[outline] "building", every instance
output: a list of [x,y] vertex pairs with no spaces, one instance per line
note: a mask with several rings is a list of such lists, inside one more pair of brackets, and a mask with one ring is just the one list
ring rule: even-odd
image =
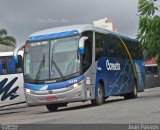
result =
[[113,21],[107,18],[103,18],[105,19],[100,19],[96,21],[93,22],[94,25],[100,27],[105,28],[112,31],[117,32],[117,29],[113,23]]
[[2,45],[0,43],[0,52],[5,52],[12,51],[16,48],[10,46]]

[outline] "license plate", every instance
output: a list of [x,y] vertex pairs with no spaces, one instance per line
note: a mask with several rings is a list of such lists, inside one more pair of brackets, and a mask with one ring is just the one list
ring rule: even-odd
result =
[[46,100],[51,101],[56,101],[58,99],[54,96],[50,96],[46,98],[48,99]]

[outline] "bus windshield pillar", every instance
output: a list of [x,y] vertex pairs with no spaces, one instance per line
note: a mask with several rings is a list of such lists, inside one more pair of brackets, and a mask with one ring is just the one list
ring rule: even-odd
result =
[[24,45],[22,45],[18,47],[14,50],[13,54],[15,62],[18,63],[18,56],[17,55],[20,50],[24,48]]

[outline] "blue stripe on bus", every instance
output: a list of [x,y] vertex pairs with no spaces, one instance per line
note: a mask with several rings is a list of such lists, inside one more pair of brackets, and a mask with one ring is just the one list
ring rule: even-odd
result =
[[32,90],[37,91],[44,90],[42,91],[47,90],[51,90],[63,88],[68,87],[72,85],[77,82],[79,82],[83,80],[84,80],[84,76],[79,76],[79,77],[65,81],[57,83],[49,84],[42,84],[36,85],[34,84],[24,83],[24,87]]
[[70,30],[72,31],[67,31],[58,33],[48,34],[36,36],[32,36],[28,38],[28,41],[34,41],[43,40],[52,39],[65,37],[75,35],[80,33],[76,30]]

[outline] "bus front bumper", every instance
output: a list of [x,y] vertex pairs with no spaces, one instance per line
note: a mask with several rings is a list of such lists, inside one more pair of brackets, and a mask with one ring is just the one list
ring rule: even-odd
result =
[[86,96],[84,88],[85,88],[83,83],[82,85],[81,83],[81,85],[78,86],[78,85],[74,87],[72,86],[71,86],[64,88],[52,90],[40,91],[26,90],[25,89],[26,100],[28,105],[31,106],[44,105],[51,104],[66,103],[82,101],[86,100]]

